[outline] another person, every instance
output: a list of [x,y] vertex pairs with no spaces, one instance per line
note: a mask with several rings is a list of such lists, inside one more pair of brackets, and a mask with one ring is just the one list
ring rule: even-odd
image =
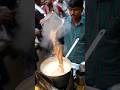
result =
[[58,14],[60,17],[64,17],[68,15],[68,11],[67,13],[68,9],[68,6],[66,2],[67,1],[61,0],[57,0],[53,2],[53,6],[54,12]]
[[77,38],[79,38],[79,42],[77,44],[74,48],[72,52],[69,56],[68,58],[74,63],[80,64],[83,60],[84,62],[84,45],[85,43],[83,38],[85,33],[85,17],[81,15],[81,14],[83,10],[83,0],[70,0],[68,3],[68,7],[70,15],[71,16],[66,17],[65,22],[66,27],[68,27],[70,28],[65,30],[67,31],[64,33],[66,33],[64,37],[64,54],[66,55],[67,53],[70,49],[73,44]]
[[5,2],[1,1],[3,2],[0,2],[0,90],[3,90],[3,86],[7,83],[9,82],[9,76],[7,72],[7,68],[5,67],[4,58],[7,53],[8,55],[9,50],[11,50],[11,48],[9,48],[11,41],[12,37],[13,38],[16,31],[13,29],[15,28],[17,24],[16,25],[16,21],[14,17],[15,17],[15,10],[16,4],[16,0],[11,0],[11,2],[7,1]]
[[53,4],[51,0],[44,0],[44,2],[41,7],[44,11],[46,15],[52,12],[53,10]]
[[[19,2],[16,0],[0,0],[0,90],[15,90],[15,87],[26,78],[34,74],[35,68],[35,63],[34,58],[35,60],[34,53],[34,47],[33,43],[34,39],[33,31],[34,19],[33,15],[33,11],[29,11],[33,9],[31,6],[32,4],[33,6],[33,1],[30,2],[29,0],[20,0]],[[27,12],[28,11],[30,12]],[[31,19],[33,20],[30,20]]]
[[[86,82],[87,86],[98,88],[101,90],[120,90],[120,5],[119,7],[120,0],[87,0],[86,5],[87,10],[86,19],[87,17],[86,24],[86,36],[85,34],[86,40],[86,45],[87,45],[86,49],[87,51],[96,37],[97,37],[98,33],[102,31],[102,29],[105,33],[101,39],[97,44],[96,48],[94,50],[91,54],[91,55],[87,60],[85,65],[86,67]],[[92,88],[92,89],[88,88],[87,90],[95,90]],[[101,32],[100,37],[102,34]]]

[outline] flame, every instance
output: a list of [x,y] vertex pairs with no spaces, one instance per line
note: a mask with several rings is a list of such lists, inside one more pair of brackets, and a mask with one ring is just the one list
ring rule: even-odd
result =
[[63,51],[62,46],[59,42],[56,37],[57,30],[55,31],[51,31],[50,36],[50,38],[53,44],[53,51],[56,57],[58,58],[59,62],[59,67],[61,68],[61,72],[64,72],[63,65]]

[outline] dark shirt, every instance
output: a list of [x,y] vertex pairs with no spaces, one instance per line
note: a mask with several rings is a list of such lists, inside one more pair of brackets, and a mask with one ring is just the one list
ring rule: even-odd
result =
[[119,7],[120,0],[89,0],[85,3],[87,3],[86,10],[87,10],[86,17],[87,22],[86,25],[86,44],[87,42],[86,50],[88,49],[95,38],[100,30],[103,29],[107,30],[103,37],[100,41],[95,49],[92,53],[91,55],[86,62],[86,83],[92,86],[94,86],[103,90],[115,84],[120,83],[120,5]]
[[[8,75],[7,70],[4,63],[4,58],[7,54],[8,56],[8,51],[11,49],[6,47],[8,47],[11,40],[11,37],[12,39],[15,33],[14,28],[16,27],[17,23],[14,17],[9,23],[10,24],[6,24],[2,25],[0,23],[0,83],[2,88],[2,85],[8,82],[9,82],[9,78]],[[10,10],[14,10],[15,9],[17,5],[16,4],[16,0],[0,0],[0,7],[3,6],[4,6],[10,9]],[[3,45],[1,44],[4,43]],[[3,28],[4,26],[4,30]]]
[[38,28],[40,31],[42,28],[42,27],[40,23],[40,20],[44,18],[44,14],[41,13],[37,10],[35,10],[35,28]]
[[[8,28],[8,27],[9,26],[5,25],[7,33],[10,33],[8,32],[14,29],[17,32],[14,34],[14,38],[13,36],[12,41],[6,49],[2,52],[0,52],[0,76],[2,76],[2,79],[0,79],[0,86],[7,83],[7,85],[10,87],[6,87],[6,84],[5,86],[6,90],[15,90],[15,87],[26,78],[32,75],[34,75],[33,74],[35,70],[35,64],[34,59],[35,61],[34,52],[34,42],[33,44],[34,38],[34,33],[33,35],[34,26],[33,28],[34,22],[34,18],[33,14],[34,10],[34,4],[33,6],[34,1],[24,0],[20,0],[15,16],[16,20],[18,24],[17,27],[16,25],[12,25],[15,26],[15,27],[11,27],[11,25],[8,25],[12,28]],[[7,1],[8,0],[0,0],[0,5],[1,3],[1,2],[6,3],[3,1]],[[3,3],[2,6],[4,6]],[[9,1],[13,1],[11,0],[10,0]],[[2,85],[1,83],[2,81]],[[8,43],[7,44],[8,46]],[[0,89],[1,90],[1,87]]]

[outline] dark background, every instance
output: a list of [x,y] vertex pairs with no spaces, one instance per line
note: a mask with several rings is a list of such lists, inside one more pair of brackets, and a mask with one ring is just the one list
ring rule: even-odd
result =
[[[5,88],[3,89],[6,90],[15,90],[15,87],[20,84],[23,80],[33,75],[35,71],[35,67],[34,46],[34,1],[32,0],[18,0],[17,2],[18,4],[16,12],[16,16],[15,16],[17,24],[14,28],[15,31],[14,36],[10,45],[10,46],[0,54],[0,67],[2,71],[3,69],[4,75],[3,77],[2,75],[3,82],[0,82],[1,87]],[[0,0],[0,6],[4,6],[4,5],[9,7],[9,9],[14,9],[14,5],[11,5],[15,3],[15,0]],[[30,81],[33,83],[34,86],[34,79]]]

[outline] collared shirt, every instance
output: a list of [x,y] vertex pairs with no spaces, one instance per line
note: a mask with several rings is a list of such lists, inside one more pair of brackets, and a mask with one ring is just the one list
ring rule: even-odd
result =
[[76,63],[80,64],[79,63],[83,61],[84,61],[84,44],[85,44],[83,40],[83,38],[85,31],[85,17],[82,16],[80,22],[76,25],[74,25],[73,27],[72,22],[71,16],[68,16],[66,19],[66,20],[65,24],[67,28],[65,29],[68,31],[65,32],[64,41],[64,52],[65,56],[70,49],[73,44],[77,38],[79,38],[79,42],[77,44],[74,48],[72,52],[71,53],[68,58],[73,62]]

